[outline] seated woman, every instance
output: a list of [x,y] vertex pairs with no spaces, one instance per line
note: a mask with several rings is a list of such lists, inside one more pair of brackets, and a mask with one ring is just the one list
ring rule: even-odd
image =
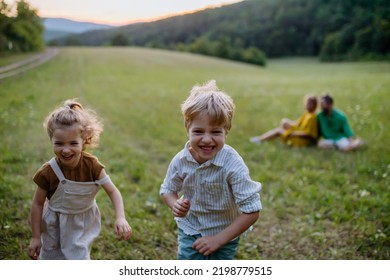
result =
[[280,126],[269,131],[259,136],[251,137],[250,141],[258,144],[265,140],[269,140],[280,137],[287,145],[292,146],[299,147],[303,147],[312,145],[316,144],[318,136],[317,117],[315,112],[317,107],[317,97],[309,95],[305,97],[305,102],[304,102],[306,111],[297,121],[293,121],[288,119],[282,119]]

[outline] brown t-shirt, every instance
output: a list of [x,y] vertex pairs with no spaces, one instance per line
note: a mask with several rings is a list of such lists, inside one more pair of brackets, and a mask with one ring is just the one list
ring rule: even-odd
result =
[[[72,169],[67,168],[61,164],[57,157],[56,160],[66,179],[79,182],[92,182],[99,179],[99,175],[104,167],[98,160],[97,158],[86,152],[82,152],[80,161],[76,167]],[[47,197],[49,200],[54,193],[59,184],[59,180],[48,162],[40,167],[33,177],[33,181],[41,188],[47,191]]]

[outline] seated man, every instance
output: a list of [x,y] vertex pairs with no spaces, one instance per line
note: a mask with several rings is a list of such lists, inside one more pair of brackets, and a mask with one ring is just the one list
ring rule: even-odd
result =
[[269,131],[261,135],[250,138],[251,142],[259,144],[261,141],[270,140],[279,137],[289,146],[302,147],[313,145],[315,145],[317,140],[317,119],[315,111],[317,106],[317,97],[309,95],[305,97],[304,103],[306,111],[304,113],[297,121],[293,121],[288,119],[282,119],[280,126]]
[[327,94],[321,97],[321,107],[322,111],[318,114],[317,118],[318,122],[320,137],[321,137],[318,143],[318,148],[331,148],[335,147],[341,151],[351,151],[356,149],[364,145],[363,140],[359,138],[355,139],[353,138],[353,134],[348,122],[347,118],[343,112],[333,107],[333,98]]

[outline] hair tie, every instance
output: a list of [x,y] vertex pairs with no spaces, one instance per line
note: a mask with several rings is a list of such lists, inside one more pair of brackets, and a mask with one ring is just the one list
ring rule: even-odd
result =
[[72,108],[68,105],[65,105],[64,108],[66,109],[70,109]]

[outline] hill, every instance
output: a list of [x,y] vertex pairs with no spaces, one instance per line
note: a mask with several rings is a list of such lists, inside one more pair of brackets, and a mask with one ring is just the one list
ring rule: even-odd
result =
[[42,22],[45,29],[44,34],[44,40],[47,42],[57,38],[68,36],[72,34],[76,34],[85,32],[93,30],[102,30],[112,28],[115,26],[86,22],[76,21],[63,18],[42,18]]
[[152,22],[125,26],[108,30],[91,31],[68,39],[58,40],[54,44],[67,45],[88,45],[92,46],[107,45],[132,45],[181,50],[244,61],[254,55],[247,49],[254,48],[265,53],[266,57],[295,56],[319,56],[324,60],[334,60],[370,58],[390,58],[390,7],[386,0],[310,0],[247,0],[234,4]]

